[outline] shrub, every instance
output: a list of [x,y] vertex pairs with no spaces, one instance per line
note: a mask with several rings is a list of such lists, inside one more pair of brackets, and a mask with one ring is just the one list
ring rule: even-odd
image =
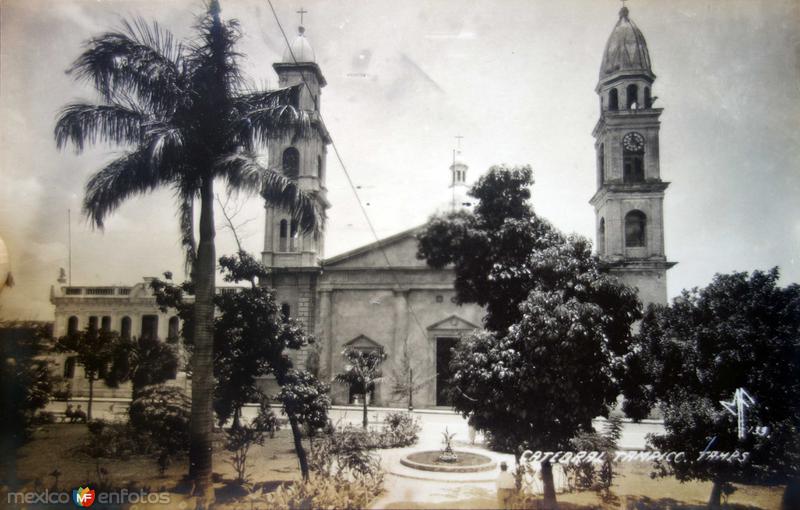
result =
[[140,433],[150,436],[157,445],[175,451],[183,451],[188,449],[191,401],[179,388],[164,386],[152,386],[144,389],[131,404],[129,410],[130,423]]
[[105,458],[126,459],[133,455],[150,454],[154,449],[154,444],[148,436],[142,434],[127,423],[110,423],[103,420],[93,420],[87,424],[89,435],[89,440],[83,448],[84,453],[96,459]]
[[45,411],[39,411],[35,416],[33,420],[33,424],[38,425],[54,424],[56,421],[55,415],[51,412]]
[[352,479],[340,477],[315,477],[307,481],[282,485],[273,492],[265,495],[264,500],[267,508],[279,510],[305,508],[334,508],[342,510],[350,510],[366,508],[372,500],[382,492],[383,484],[383,472],[370,475],[358,476]]
[[226,432],[225,449],[233,453],[230,462],[237,474],[237,482],[243,484],[247,482],[247,458],[250,448],[255,445],[262,445],[265,440],[265,434],[269,432],[272,437],[278,426],[277,418],[269,406],[267,399],[263,399],[258,415],[250,424],[231,427]]
[[167,386],[157,385],[144,388],[130,405],[129,412],[130,424],[138,438],[146,444],[152,445],[151,452],[158,452],[157,462],[162,475],[171,461],[171,457],[187,452],[189,447],[189,436],[191,412],[191,401],[179,388]]
[[382,433],[383,439],[381,448],[403,447],[410,446],[416,443],[418,439],[418,435],[421,430],[421,426],[418,419],[414,417],[411,413],[397,412],[399,413],[390,413],[386,416],[385,421],[386,427]]

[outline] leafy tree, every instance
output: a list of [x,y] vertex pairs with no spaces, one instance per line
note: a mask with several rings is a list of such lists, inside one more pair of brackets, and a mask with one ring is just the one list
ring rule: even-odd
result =
[[[192,388],[192,442],[190,454],[190,474],[195,482],[195,493],[205,502],[212,502],[212,389],[215,254],[214,181],[222,180],[231,191],[259,192],[271,205],[288,210],[304,232],[318,230],[323,215],[313,197],[299,189],[295,181],[261,165],[255,151],[271,136],[289,133],[304,135],[313,125],[311,113],[294,108],[301,86],[274,91],[253,91],[242,74],[235,46],[241,34],[237,21],[221,21],[219,0],[210,0],[207,12],[197,21],[195,38],[186,44],[177,43],[171,33],[154,23],[150,25],[141,20],[123,24],[122,30],[104,33],[89,40],[68,73],[91,84],[99,94],[99,103],[74,103],[62,108],[54,128],[57,145],[62,148],[71,143],[79,152],[88,144],[107,143],[130,148],[90,178],[86,186],[83,211],[95,226],[102,228],[105,218],[127,199],[160,188],[170,188],[177,197],[182,240],[195,289],[194,354]],[[195,242],[194,201],[200,199],[199,244]]]
[[[419,238],[419,256],[435,267],[454,264],[458,302],[474,302],[486,307],[485,330],[462,339],[454,350],[451,364],[453,405],[477,428],[489,431],[495,445],[520,455],[524,449],[550,451],[569,450],[572,437],[592,430],[593,417],[608,416],[616,401],[631,342],[630,326],[642,315],[635,292],[604,272],[588,241],[578,236],[565,236],[533,212],[528,201],[533,177],[530,168],[494,167],[472,187],[470,194],[480,200],[473,212],[461,212],[433,218]],[[551,462],[542,461],[545,505],[556,506]]]
[[310,432],[326,426],[328,422],[327,411],[330,406],[329,386],[320,381],[308,371],[299,371],[285,365],[284,368],[275,371],[276,379],[281,388],[277,398],[281,402],[292,431],[295,449],[300,463],[301,473],[304,480],[309,479],[309,468],[307,456],[302,443],[302,433],[300,425],[305,425]]
[[[214,375],[217,381],[214,390],[214,406],[221,424],[234,417],[234,427],[239,425],[237,416],[244,403],[262,400],[262,396],[256,389],[256,378],[273,375],[282,389],[278,398],[282,403],[293,433],[296,450],[304,479],[308,477],[308,464],[302,442],[301,424],[313,429],[324,425],[330,403],[326,394],[329,389],[317,380],[311,373],[295,371],[286,350],[298,350],[313,342],[313,338],[307,335],[299,323],[283,315],[275,301],[273,291],[260,284],[269,273],[268,269],[243,250],[233,256],[221,257],[219,263],[226,281],[234,283],[248,282],[250,287],[241,287],[236,292],[219,294],[215,298],[218,315],[215,321]],[[183,297],[192,287],[156,280],[152,285],[160,307],[175,307],[183,320],[193,321],[192,309],[186,307]],[[322,425],[317,424],[322,415]]]
[[150,335],[144,335],[139,338],[118,338],[112,350],[112,361],[104,380],[110,387],[117,387],[122,383],[130,381],[132,385],[132,399],[136,399],[141,390],[147,386],[160,384],[175,377],[178,367],[178,358],[177,354],[172,346]]
[[[800,326],[800,286],[795,284],[782,288],[778,286],[778,268],[765,272],[718,274],[706,288],[686,290],[667,307],[649,307],[641,326],[638,354],[633,361],[637,371],[630,375],[641,384],[627,392],[626,412],[634,416],[642,416],[655,405],[664,413],[666,434],[653,438],[653,445],[662,450],[686,451],[689,457],[683,462],[659,463],[657,473],[663,476],[673,474],[681,481],[696,479],[713,481],[708,508],[719,508],[721,494],[731,482],[787,484],[787,494],[797,490],[800,473]],[[746,422],[751,428],[743,439],[739,438],[737,419],[721,405],[720,401],[731,401],[737,388],[743,388],[756,402],[745,409]],[[706,450],[722,452],[749,452],[747,461],[723,461],[700,453]]]
[[250,287],[241,289],[237,292],[220,294],[215,300],[219,313],[215,323],[215,354],[214,373],[217,380],[214,395],[214,408],[220,423],[224,423],[232,417],[238,426],[241,409],[246,403],[260,400],[261,396],[256,387],[256,379],[272,374],[276,368],[283,369],[283,354],[285,349],[299,349],[313,342],[296,321],[282,315],[270,289],[258,286],[259,279],[263,280],[268,274],[268,270],[245,251],[240,251],[235,257],[221,257],[219,261],[225,280],[233,283],[248,282]]
[[376,384],[381,378],[381,364],[386,358],[386,354],[381,350],[374,350],[366,351],[348,347],[341,353],[346,362],[345,370],[335,376],[336,381],[347,385],[354,391],[363,395],[363,407],[362,425],[365,430],[368,425],[368,397],[375,388]]
[[95,382],[106,377],[108,369],[114,359],[115,348],[119,340],[119,333],[88,325],[85,330],[76,332],[62,337],[56,340],[54,346],[55,350],[61,352],[72,352],[76,354],[76,361],[83,367],[85,375],[89,383],[89,398],[87,408],[87,421],[92,421],[92,408]]
[[51,338],[51,332],[47,328],[35,323],[0,321],[0,411],[3,417],[0,421],[0,457],[13,460],[2,463],[3,467],[0,476],[6,483],[16,483],[16,474],[15,451],[25,441],[29,439],[36,412],[46,406],[50,399],[57,382],[50,372],[50,362],[41,356],[50,348],[45,339]]

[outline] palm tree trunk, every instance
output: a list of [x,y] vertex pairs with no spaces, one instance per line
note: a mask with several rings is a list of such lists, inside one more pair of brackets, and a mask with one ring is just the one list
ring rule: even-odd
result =
[[367,393],[365,392],[363,396],[363,412],[362,423],[363,429],[367,430],[368,424],[368,410],[367,397]]
[[89,398],[87,406],[87,423],[92,421],[92,410],[93,396],[94,376],[90,375],[89,380]]
[[552,464],[548,461],[546,461],[541,463],[541,470],[543,486],[543,508],[547,510],[555,510],[559,507],[557,503],[552,468]]
[[714,479],[713,481],[712,490],[708,501],[707,508],[712,509],[719,509],[721,505],[722,483],[719,479]]
[[213,180],[210,176],[204,180],[201,190],[200,236],[197,259],[194,268],[195,297],[194,312],[195,316],[192,390],[190,461],[190,477],[194,482],[194,493],[198,498],[198,505],[206,508],[213,504],[214,498],[212,479],[212,462],[213,418],[212,397],[214,385],[213,364],[213,332],[215,281],[215,232],[213,202]]
[[800,508],[800,479],[794,478],[788,481],[784,491],[781,506],[781,510],[788,510]]
[[303,480],[308,480],[309,476],[309,468],[305,450],[302,444],[302,434],[296,417],[292,413],[288,417],[293,437],[295,449],[300,465],[301,472]]

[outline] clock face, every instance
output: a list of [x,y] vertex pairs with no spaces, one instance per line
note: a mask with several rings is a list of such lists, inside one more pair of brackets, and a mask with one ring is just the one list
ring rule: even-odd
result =
[[645,143],[644,137],[640,134],[635,132],[631,132],[626,134],[623,139],[622,143],[625,150],[631,152],[643,152]]

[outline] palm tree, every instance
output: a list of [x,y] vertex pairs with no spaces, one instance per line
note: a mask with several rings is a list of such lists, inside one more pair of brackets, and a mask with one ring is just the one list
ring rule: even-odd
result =
[[[161,26],[138,20],[90,39],[68,72],[80,80],[88,81],[100,95],[99,104],[79,103],[66,105],[58,116],[54,134],[59,149],[71,144],[80,152],[86,144],[105,143],[126,146],[127,152],[94,174],[87,183],[82,211],[97,228],[102,228],[104,220],[126,199],[164,187],[174,190],[178,204],[182,243],[187,254],[187,267],[196,290],[195,310],[190,471],[200,503],[214,501],[211,482],[213,373],[212,369],[215,259],[214,184],[218,179],[226,184],[229,192],[258,192],[272,205],[290,212],[304,233],[318,231],[325,216],[314,197],[300,190],[295,181],[261,165],[255,152],[272,136],[290,133],[302,137],[313,127],[311,114],[291,106],[298,103],[299,86],[273,91],[260,91],[248,88],[239,68],[235,44],[241,35],[237,21],[221,21],[219,1],[211,0],[207,11],[196,26],[197,39],[181,45]],[[199,244],[195,245],[194,222],[194,201],[200,199]]]
[[347,363],[343,372],[335,376],[334,381],[347,385],[354,391],[363,395],[362,409],[363,413],[362,420],[362,427],[367,430],[368,424],[368,397],[381,379],[381,365],[387,357],[383,350],[374,350],[366,351],[351,347],[347,347],[341,354]]

